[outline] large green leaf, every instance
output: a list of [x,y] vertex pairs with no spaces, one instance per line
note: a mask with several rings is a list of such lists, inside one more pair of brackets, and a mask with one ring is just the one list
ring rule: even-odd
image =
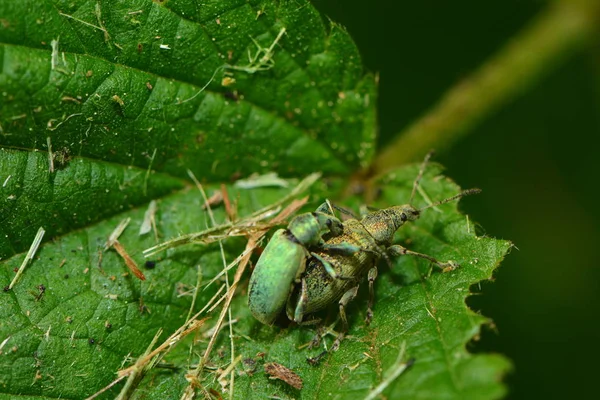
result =
[[[276,170],[287,173],[302,172],[318,164],[323,171],[348,172],[354,167],[367,164],[373,152],[375,95],[373,75],[363,75],[359,55],[348,34],[337,24],[325,24],[309,3],[293,1],[151,1],[11,1],[3,0],[0,5],[3,24],[0,32],[3,99],[1,110],[4,144],[22,149],[47,151],[46,138],[50,136],[54,149],[68,148],[73,155],[167,172],[181,177],[188,167],[204,178],[229,178],[232,174]],[[272,46],[272,68],[254,73],[235,69],[249,65],[248,54]],[[224,86],[223,77],[235,79],[234,83]]]
[[[188,169],[211,188],[247,175],[274,171],[291,178],[322,170],[326,176],[310,190],[312,209],[325,197],[337,198],[347,176],[372,160],[375,135],[375,79],[363,71],[358,51],[343,28],[323,20],[307,1],[92,1],[0,1],[0,287],[6,287],[15,275],[39,227],[46,229],[43,244],[13,289],[0,294],[0,397],[76,399],[89,396],[111,382],[128,355],[136,357],[143,353],[160,327],[164,330],[159,342],[182,325],[190,309],[199,271],[205,284],[223,268],[219,245],[177,247],[152,258],[144,282],[129,274],[122,258],[113,250],[103,250],[108,236],[125,217],[132,221],[119,240],[139,266],[146,265],[141,250],[184,233],[201,231],[211,224],[198,191],[188,185]],[[351,306],[351,336],[318,367],[309,367],[304,358],[317,352],[296,349],[312,337],[311,327],[269,328],[252,319],[245,304],[245,277],[232,305],[235,352],[245,360],[236,367],[235,396],[362,397],[383,380],[404,342],[407,356],[416,358],[415,365],[383,392],[406,397],[496,398],[505,390],[498,380],[509,365],[501,356],[471,355],[464,348],[487,319],[468,310],[464,302],[472,284],[489,278],[510,243],[475,236],[473,229],[451,204],[427,212],[414,226],[403,228],[398,239],[412,242],[410,247],[439,257],[457,259],[464,267],[451,273],[427,275],[427,265],[403,256],[390,271],[383,265],[377,284],[376,316],[370,328],[363,325],[365,292]],[[206,349],[206,339],[188,347],[182,344],[165,358],[179,369],[153,369],[135,389],[134,397],[178,398],[186,386],[185,372]],[[230,185],[226,186],[242,217],[283,197],[290,189],[274,188],[243,189]],[[383,189],[380,207],[405,202],[417,169],[412,166],[379,183]],[[266,352],[265,358],[293,369],[305,380],[302,392],[266,378],[258,352]],[[436,177],[439,170],[431,167],[422,185],[433,200],[458,192],[457,186]],[[230,339],[222,332],[210,359],[210,366],[226,367],[230,359]],[[137,234],[150,200],[157,200],[157,234]],[[223,241],[226,262],[230,262],[245,249],[242,238]],[[220,282],[199,291],[194,310],[199,310],[215,294]],[[223,392],[210,369],[201,375],[203,385]],[[121,383],[102,395],[111,399],[121,389]],[[217,224],[226,221],[225,211],[216,209]],[[326,317],[330,323],[335,317],[335,305]],[[204,330],[216,322],[213,315]]]
[[[0,104],[0,143],[2,147],[26,153],[51,151],[60,158],[54,168],[61,169],[70,157],[87,172],[89,181],[81,184],[94,192],[111,189],[112,184],[96,177],[95,169],[116,169],[111,174],[124,175],[131,169],[140,178],[149,169],[167,174],[171,177],[152,192],[126,194],[128,204],[140,204],[173,188],[173,178],[186,177],[186,169],[192,170],[201,180],[216,181],[257,172],[277,171],[287,175],[305,174],[316,169],[331,173],[348,173],[371,160],[375,135],[375,83],[372,75],[363,75],[359,54],[347,33],[338,25],[325,23],[309,3],[258,1],[217,1],[198,3],[194,1],[14,1],[1,0],[0,48],[2,100]],[[121,210],[125,205],[109,201],[100,213],[81,205],[79,196],[68,193],[59,205],[49,204],[45,213],[37,213],[46,225],[53,222],[58,207],[76,210],[80,217],[70,219],[72,229]],[[21,231],[17,212],[2,213],[10,232],[4,231],[0,257],[23,250],[37,228]],[[2,163],[2,176],[13,176],[12,182],[19,190],[24,173],[35,182],[53,181],[46,168],[30,166],[36,161],[21,154],[19,163],[30,167],[17,173],[12,164]],[[273,45],[272,53],[259,56],[271,61],[255,72],[248,71],[248,55]],[[29,196],[18,196],[7,203],[9,211]],[[45,188],[46,199],[35,200],[53,203],[51,190]],[[70,228],[56,228],[51,233],[61,233]],[[14,156],[3,152],[3,159]]]
[[[233,317],[238,320],[234,328],[236,354],[242,354],[245,362],[239,366],[234,388],[237,398],[263,398],[267,396],[278,396],[282,398],[351,398],[362,399],[396,367],[401,349],[405,347],[403,362],[414,357],[415,365],[383,391],[391,398],[456,399],[487,399],[500,398],[507,392],[498,382],[511,365],[500,355],[470,354],[465,347],[488,319],[468,309],[464,300],[471,292],[470,287],[481,280],[488,279],[511,246],[510,242],[477,236],[473,222],[458,212],[456,204],[450,203],[426,211],[420,220],[398,231],[397,242],[442,260],[454,260],[462,264],[458,270],[444,273],[432,272],[429,262],[407,256],[394,260],[392,268],[382,263],[377,281],[375,315],[370,327],[364,324],[368,290],[365,282],[358,297],[349,308],[351,330],[340,349],[326,358],[318,367],[310,366],[306,358],[319,354],[323,349],[306,350],[303,346],[313,338],[314,329],[292,326],[286,328],[265,326],[253,319],[247,309],[245,295],[240,295],[233,304]],[[377,206],[407,203],[418,168],[413,167],[399,170],[381,182],[384,190]],[[158,372],[143,383],[140,398],[176,397],[187,385],[181,373],[168,376]],[[304,379],[304,387],[299,391],[279,381],[270,381],[262,368],[263,361],[256,353],[266,353],[265,362],[277,362],[290,368]],[[439,174],[438,167],[427,170],[422,186],[429,199],[441,199],[456,194],[460,188]],[[223,334],[213,362],[223,368],[230,362],[228,335]],[[170,361],[182,366],[198,362],[196,357],[189,357],[189,349],[182,346],[181,353],[171,355]],[[322,315],[328,323],[335,321],[337,304]],[[214,385],[214,373],[207,372],[205,383]],[[427,204],[424,198],[417,196],[417,205]]]

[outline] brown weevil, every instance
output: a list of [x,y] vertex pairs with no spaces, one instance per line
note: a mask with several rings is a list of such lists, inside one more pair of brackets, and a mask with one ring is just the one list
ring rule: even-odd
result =
[[[343,234],[329,237],[325,242],[326,246],[313,252],[307,261],[306,268],[288,301],[286,309],[288,318],[298,323],[302,322],[305,315],[314,313],[333,303],[338,303],[342,327],[330,351],[336,351],[349,328],[345,308],[357,295],[359,283],[367,276],[369,284],[369,298],[366,319],[367,324],[371,322],[374,297],[374,284],[377,274],[377,263],[382,258],[389,260],[389,256],[409,255],[425,259],[439,267],[444,272],[457,268],[458,264],[453,261],[442,262],[429,255],[412,251],[398,244],[392,244],[395,232],[407,222],[418,220],[423,210],[459,199],[464,196],[479,193],[481,189],[470,189],[448,198],[420,208],[411,205],[427,159],[427,157],[415,182],[409,204],[395,206],[367,213],[359,220],[354,217],[343,222]],[[331,250],[339,247],[349,249],[360,249],[357,251],[341,251]]]

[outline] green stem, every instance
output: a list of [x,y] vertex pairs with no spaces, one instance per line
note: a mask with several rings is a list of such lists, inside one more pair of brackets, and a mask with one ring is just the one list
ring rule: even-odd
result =
[[596,0],[563,0],[551,2],[534,20],[476,71],[472,75],[449,90],[432,109],[398,135],[398,138],[386,147],[375,160],[369,172],[369,176],[378,176],[398,166],[420,158],[433,147],[439,150],[448,147],[467,134],[472,132],[474,127],[485,118],[516,97],[524,92],[553,70],[562,61],[577,50],[586,47],[597,33],[598,15],[600,11],[600,2]]

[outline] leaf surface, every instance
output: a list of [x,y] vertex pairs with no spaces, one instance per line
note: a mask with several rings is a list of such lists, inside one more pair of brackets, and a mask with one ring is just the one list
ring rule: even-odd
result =
[[[244,295],[237,298],[232,309],[235,320],[236,354],[244,355],[235,380],[235,398],[274,396],[290,398],[318,399],[322,398],[363,399],[397,366],[401,349],[405,348],[403,361],[413,358],[415,364],[382,391],[388,398],[451,399],[494,399],[506,396],[506,388],[498,382],[511,367],[504,357],[491,354],[470,354],[467,349],[468,343],[478,335],[482,324],[490,323],[488,319],[470,310],[465,303],[465,298],[472,293],[472,286],[491,277],[494,270],[512,246],[510,242],[476,235],[474,223],[458,212],[456,202],[426,210],[419,220],[400,229],[396,241],[411,249],[434,256],[440,260],[455,260],[462,266],[456,270],[444,273],[434,271],[427,261],[408,256],[395,259],[391,268],[381,262],[376,285],[375,315],[370,327],[364,324],[368,294],[366,278],[357,298],[349,307],[350,333],[338,351],[328,356],[316,367],[309,365],[306,359],[320,353],[323,349],[306,350],[305,345],[314,337],[315,329],[308,327],[267,327],[253,319],[246,308]],[[384,192],[376,205],[404,204],[409,197],[418,168],[414,166],[397,171],[380,182]],[[459,187],[440,174],[441,168],[434,166],[429,168],[422,181],[423,193],[433,200],[449,197],[459,192]],[[269,380],[261,365],[268,362],[279,363],[294,371],[303,379],[303,389],[299,391],[280,381]],[[154,384],[164,390],[157,393],[148,387],[141,392],[154,399],[165,393],[175,397],[187,383],[175,375]],[[226,366],[229,362],[229,343],[225,334],[220,342],[222,359],[213,358],[217,365]],[[334,304],[320,315],[327,324],[336,322],[338,305]],[[426,205],[428,200],[417,194],[416,205]],[[206,383],[213,381],[213,373],[207,372]],[[326,342],[331,345],[334,337],[327,337]],[[185,356],[181,355],[180,362],[185,362]]]

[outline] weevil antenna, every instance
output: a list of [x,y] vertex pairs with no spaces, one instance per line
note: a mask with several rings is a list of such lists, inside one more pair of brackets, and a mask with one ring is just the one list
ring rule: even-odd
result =
[[473,189],[468,189],[461,192],[456,195],[436,202],[421,208],[418,210],[420,211],[453,201],[462,197],[475,194],[481,193],[481,189],[477,188],[471,188]]
[[326,203],[328,207],[331,214],[331,215],[335,216],[335,212],[333,207],[332,204],[329,199],[326,199]]
[[334,209],[335,209],[343,214],[350,216],[351,218],[358,219],[356,215],[351,211],[342,207],[340,207],[336,205],[332,205]]
[[430,159],[434,153],[434,150],[430,150],[426,155],[422,163],[418,174],[415,180],[414,179],[413,187],[409,203],[410,204],[412,205],[415,194],[424,173],[426,167]]

